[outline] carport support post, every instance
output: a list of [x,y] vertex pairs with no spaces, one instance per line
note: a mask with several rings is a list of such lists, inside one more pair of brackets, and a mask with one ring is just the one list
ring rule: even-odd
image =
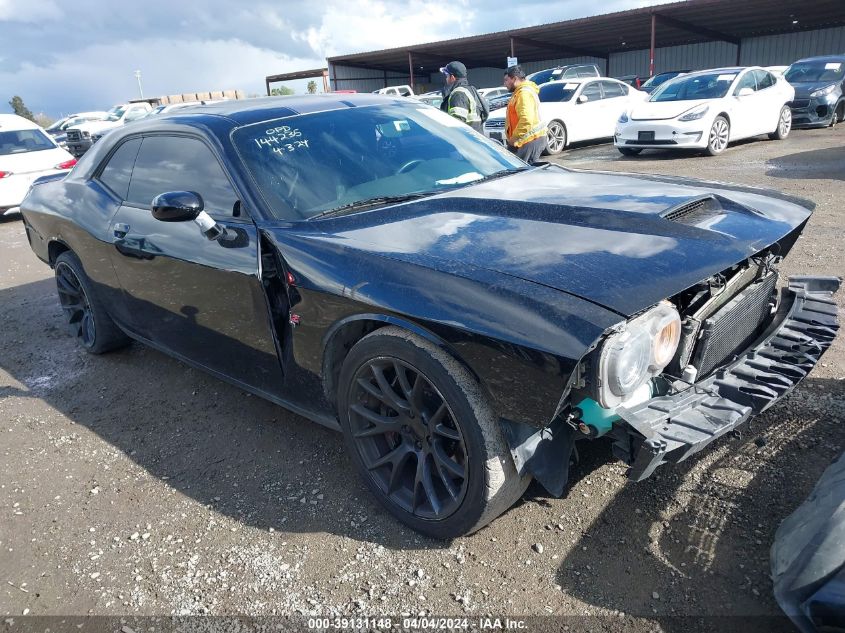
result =
[[510,37],[510,57],[516,57],[515,52],[515,42],[513,37]]
[[655,56],[655,42],[656,20],[656,14],[652,13],[651,16],[651,27],[650,50],[650,54],[649,77],[654,75],[655,66],[654,62]]
[[414,72],[413,63],[413,59],[411,51],[408,51],[409,74],[410,78],[410,85],[412,92],[416,93],[415,89]]

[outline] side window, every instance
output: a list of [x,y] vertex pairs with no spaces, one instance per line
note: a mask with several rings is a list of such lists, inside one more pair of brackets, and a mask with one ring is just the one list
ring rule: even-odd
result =
[[581,66],[576,68],[578,78],[579,77],[592,77],[597,76],[595,69],[591,66]]
[[597,101],[602,99],[602,95],[600,86],[600,82],[595,82],[595,81],[587,84],[583,89],[581,95],[588,97],[589,102]]
[[747,72],[740,80],[735,88],[734,95],[738,95],[741,90],[745,88],[749,88],[755,92],[757,88],[755,77],[753,72]]
[[121,144],[111,156],[97,179],[123,200],[126,199],[133,167],[141,142],[141,138],[133,138]]
[[775,84],[775,79],[772,74],[766,71],[760,70],[755,70],[754,73],[756,78],[757,86],[757,90],[763,90],[772,86]]
[[601,82],[604,93],[604,98],[608,99],[625,96],[627,93],[622,85],[618,83],[609,81]]
[[573,68],[569,68],[559,75],[554,78],[557,79],[570,79],[578,77],[577,69]]
[[127,200],[148,208],[155,197],[161,193],[173,191],[194,191],[200,194],[204,202],[204,208],[209,214],[231,218],[237,197],[219,163],[208,147],[198,139],[168,136],[152,136],[144,138],[132,173]]

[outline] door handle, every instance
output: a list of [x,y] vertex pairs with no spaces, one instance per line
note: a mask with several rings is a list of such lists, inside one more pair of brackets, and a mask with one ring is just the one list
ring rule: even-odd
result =
[[123,223],[116,223],[113,227],[114,236],[120,238],[124,238],[129,231],[131,227],[127,224]]

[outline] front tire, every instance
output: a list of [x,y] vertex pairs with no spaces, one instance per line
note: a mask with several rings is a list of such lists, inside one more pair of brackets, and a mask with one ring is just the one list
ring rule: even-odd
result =
[[792,119],[791,110],[788,105],[784,105],[780,112],[777,127],[775,131],[769,134],[769,138],[773,140],[785,140],[791,131]]
[[625,156],[636,156],[640,154],[642,150],[642,148],[621,147],[617,147],[618,151]]
[[338,405],[339,417],[349,452],[370,491],[389,512],[414,530],[439,539],[448,539],[475,532],[505,511],[522,495],[530,482],[530,476],[517,473],[497,417],[476,381],[465,368],[446,352],[424,339],[397,327],[385,327],[366,336],[353,347],[344,362],[339,382]]
[[558,155],[565,149],[567,142],[567,131],[565,125],[560,121],[555,120],[550,122],[547,128],[547,145],[544,153],[547,155]]
[[840,101],[837,105],[835,109],[830,123],[830,127],[832,128],[839,123],[841,123],[845,117],[845,101]]
[[89,353],[100,354],[126,345],[131,341],[114,323],[97,295],[94,287],[84,270],[78,257],[72,251],[65,251],[56,258],[55,267],[55,275],[60,302],[69,333],[76,338],[79,344]]
[[705,153],[710,156],[715,156],[723,153],[728,145],[730,134],[730,125],[726,118],[720,115],[715,118],[710,130],[708,144]]

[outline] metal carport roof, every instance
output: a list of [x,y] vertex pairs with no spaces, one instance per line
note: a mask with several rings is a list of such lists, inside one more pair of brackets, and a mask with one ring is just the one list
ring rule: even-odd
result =
[[503,67],[507,56],[515,53],[521,62],[539,61],[555,57],[591,56],[607,59],[611,53],[650,48],[653,19],[655,26],[655,47],[662,47],[718,40],[740,44],[743,38],[818,29],[845,25],[845,0],[687,0],[619,12],[469,37],[327,58],[330,64],[407,73],[412,55],[414,68],[424,67],[426,72],[435,72],[438,67],[453,59],[462,60],[469,68],[488,67]]

